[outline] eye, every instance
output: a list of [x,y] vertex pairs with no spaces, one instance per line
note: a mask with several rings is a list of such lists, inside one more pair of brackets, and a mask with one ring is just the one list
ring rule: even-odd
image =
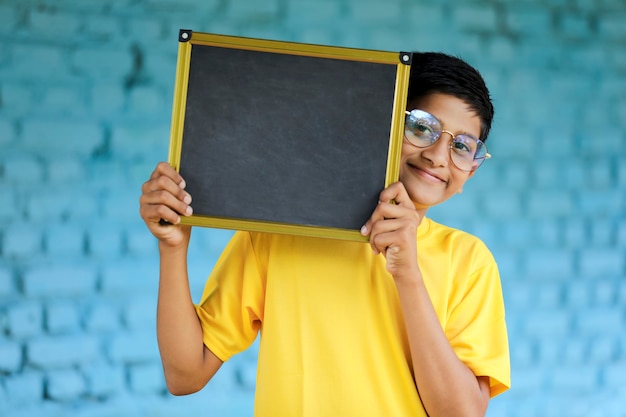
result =
[[412,129],[415,135],[421,137],[431,137],[435,135],[435,133],[432,128],[421,120],[417,120],[413,125],[413,129]]
[[464,156],[473,158],[477,148],[477,142],[471,138],[460,135],[462,136],[457,136],[454,140],[452,144],[452,148],[456,153]]

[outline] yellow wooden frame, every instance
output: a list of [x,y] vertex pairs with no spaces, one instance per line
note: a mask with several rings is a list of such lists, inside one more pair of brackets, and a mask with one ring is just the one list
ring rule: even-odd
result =
[[[168,162],[179,172],[180,167],[188,83],[192,48],[196,45],[211,46],[325,58],[338,59],[397,65],[396,80],[387,161],[385,187],[399,180],[399,164],[404,127],[405,111],[410,70],[411,54],[308,44],[221,35],[180,30],[173,103]],[[190,225],[228,229],[291,234],[361,241],[368,241],[358,230],[353,230],[252,220],[195,215],[182,217],[181,223]]]

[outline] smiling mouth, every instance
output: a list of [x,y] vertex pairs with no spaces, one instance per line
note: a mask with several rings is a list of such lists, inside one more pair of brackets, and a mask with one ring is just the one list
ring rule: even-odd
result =
[[417,172],[417,174],[426,179],[432,181],[444,183],[448,183],[446,181],[434,173],[430,171],[423,169],[416,165],[410,164],[411,163],[407,164],[412,170]]

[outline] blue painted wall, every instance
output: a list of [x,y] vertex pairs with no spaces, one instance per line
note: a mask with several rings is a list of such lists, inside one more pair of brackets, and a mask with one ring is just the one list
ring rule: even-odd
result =
[[[626,3],[622,0],[385,0],[105,0],[91,3],[65,0],[0,0],[0,416],[181,416],[200,411],[209,416],[251,416],[255,369],[255,349],[235,357],[199,395],[177,398],[166,395],[155,339],[154,315],[158,275],[156,245],[138,216],[139,189],[157,161],[167,159],[178,29],[382,50],[437,50],[460,55],[482,71],[492,89],[498,115],[489,144],[493,156],[457,197],[431,212],[434,218],[477,234],[491,247],[500,265],[507,306],[513,369],[513,389],[492,401],[488,416],[626,416],[626,219],[624,215],[626,193],[626,57]],[[190,257],[194,299],[199,299],[203,283],[230,232],[195,229]]]

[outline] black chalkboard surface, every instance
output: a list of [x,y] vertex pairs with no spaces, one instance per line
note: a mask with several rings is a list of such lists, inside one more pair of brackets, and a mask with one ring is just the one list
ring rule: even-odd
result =
[[362,240],[358,231],[374,209],[379,193],[387,184],[396,180],[408,80],[408,71],[409,55],[382,53],[389,62],[381,62],[377,52],[221,36],[181,31],[170,157],[170,161],[181,173],[193,198],[194,215],[184,221],[194,225],[298,234]]

